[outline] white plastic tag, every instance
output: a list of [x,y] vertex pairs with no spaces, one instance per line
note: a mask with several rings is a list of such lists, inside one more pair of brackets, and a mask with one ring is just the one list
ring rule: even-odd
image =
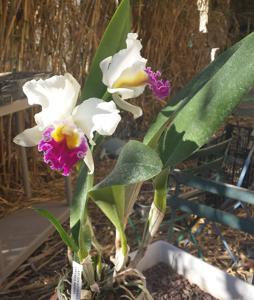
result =
[[80,300],[81,295],[82,281],[82,274],[83,266],[80,264],[74,261],[73,262],[72,266],[73,270],[72,275],[71,294],[71,300]]

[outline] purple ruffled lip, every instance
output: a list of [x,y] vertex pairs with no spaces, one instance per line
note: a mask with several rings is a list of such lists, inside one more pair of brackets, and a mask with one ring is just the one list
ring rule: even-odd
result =
[[49,165],[52,170],[59,171],[62,175],[66,176],[70,175],[72,169],[75,164],[80,160],[84,158],[86,154],[89,147],[85,136],[82,137],[80,145],[73,149],[68,149],[65,138],[62,142],[57,142],[52,138],[51,134],[54,129],[55,128],[51,127],[46,129],[43,133],[43,137],[38,145],[38,151],[43,152],[43,158],[45,163]]
[[152,67],[147,67],[145,70],[149,78],[148,81],[148,86],[159,99],[162,99],[170,95],[171,87],[169,81],[167,80],[160,79],[161,75],[161,72],[159,71],[153,72],[151,68]]

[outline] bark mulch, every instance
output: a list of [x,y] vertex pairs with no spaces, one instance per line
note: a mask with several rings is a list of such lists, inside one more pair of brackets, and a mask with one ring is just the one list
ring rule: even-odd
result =
[[197,285],[191,283],[186,279],[182,276],[176,273],[166,264],[161,263],[147,270],[144,274],[146,277],[147,283],[147,287],[154,299],[155,300],[215,300],[217,299],[201,290]]

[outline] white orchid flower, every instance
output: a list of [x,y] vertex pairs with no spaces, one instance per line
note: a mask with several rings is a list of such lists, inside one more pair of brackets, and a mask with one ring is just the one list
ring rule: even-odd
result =
[[169,95],[170,89],[169,82],[158,78],[162,75],[159,71],[153,72],[150,67],[146,67],[147,60],[141,56],[140,51],[141,53],[142,46],[141,42],[137,39],[138,35],[135,33],[129,33],[126,40],[127,48],[120,51],[114,55],[106,58],[99,64],[103,74],[103,82],[108,88],[109,93],[113,94],[113,99],[119,107],[130,112],[134,115],[134,118],[138,118],[142,115],[142,111],[140,107],[133,105],[124,100],[136,97],[143,93],[146,86],[148,85],[155,95],[161,99]]
[[102,135],[112,135],[121,119],[119,112],[113,101],[107,102],[97,98],[92,98],[88,99],[81,104],[77,106],[76,105],[80,90],[80,86],[70,73],[66,73],[65,75],[55,76],[45,80],[32,80],[24,83],[23,90],[27,97],[30,105],[37,104],[42,106],[42,111],[34,115],[36,126],[25,130],[14,138],[14,142],[19,145],[28,147],[38,145],[38,150],[43,153],[45,163],[49,164],[51,169],[59,171],[67,177],[70,173],[72,168],[80,159],[84,160],[89,169],[90,173],[94,173],[94,164],[91,151],[88,142],[94,145],[93,138],[95,131]]

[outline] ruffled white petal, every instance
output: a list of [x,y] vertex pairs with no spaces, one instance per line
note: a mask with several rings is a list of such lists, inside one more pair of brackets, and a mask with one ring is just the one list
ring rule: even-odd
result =
[[80,90],[80,85],[74,78],[71,74],[67,73],[65,75],[55,76],[45,80],[34,80],[24,83],[23,90],[27,97],[30,105],[37,104],[42,106],[42,111],[35,115],[35,120],[41,130],[42,130],[56,121],[62,120],[70,116],[76,104]]
[[88,138],[90,143],[94,143],[92,142],[95,130],[102,135],[112,135],[121,119],[120,114],[119,116],[119,111],[116,107],[114,101],[106,102],[97,98],[91,98],[86,100],[81,104],[74,109],[73,114],[73,120],[77,127],[81,128],[85,134]]
[[40,131],[38,126],[36,126],[25,130],[14,138],[13,140],[14,142],[15,143],[21,146],[29,147],[34,146],[38,144],[42,137],[42,132]]
[[138,106],[133,105],[122,99],[121,98],[118,94],[113,94],[113,99],[117,106],[123,110],[127,111],[133,114],[134,119],[136,119],[142,116],[143,114],[143,113],[142,109]]
[[89,147],[88,150],[85,157],[84,156],[84,161],[87,166],[89,170],[89,174],[93,174],[94,172],[94,163],[92,153]]
[[100,65],[103,75],[103,83],[110,88],[112,88],[114,84],[125,70],[133,67],[138,63],[140,69],[144,71],[147,60],[142,57],[140,53],[142,47],[141,42],[136,38],[138,37],[136,33],[129,33],[126,40],[127,48],[120,51],[111,57],[109,57],[102,61]]

